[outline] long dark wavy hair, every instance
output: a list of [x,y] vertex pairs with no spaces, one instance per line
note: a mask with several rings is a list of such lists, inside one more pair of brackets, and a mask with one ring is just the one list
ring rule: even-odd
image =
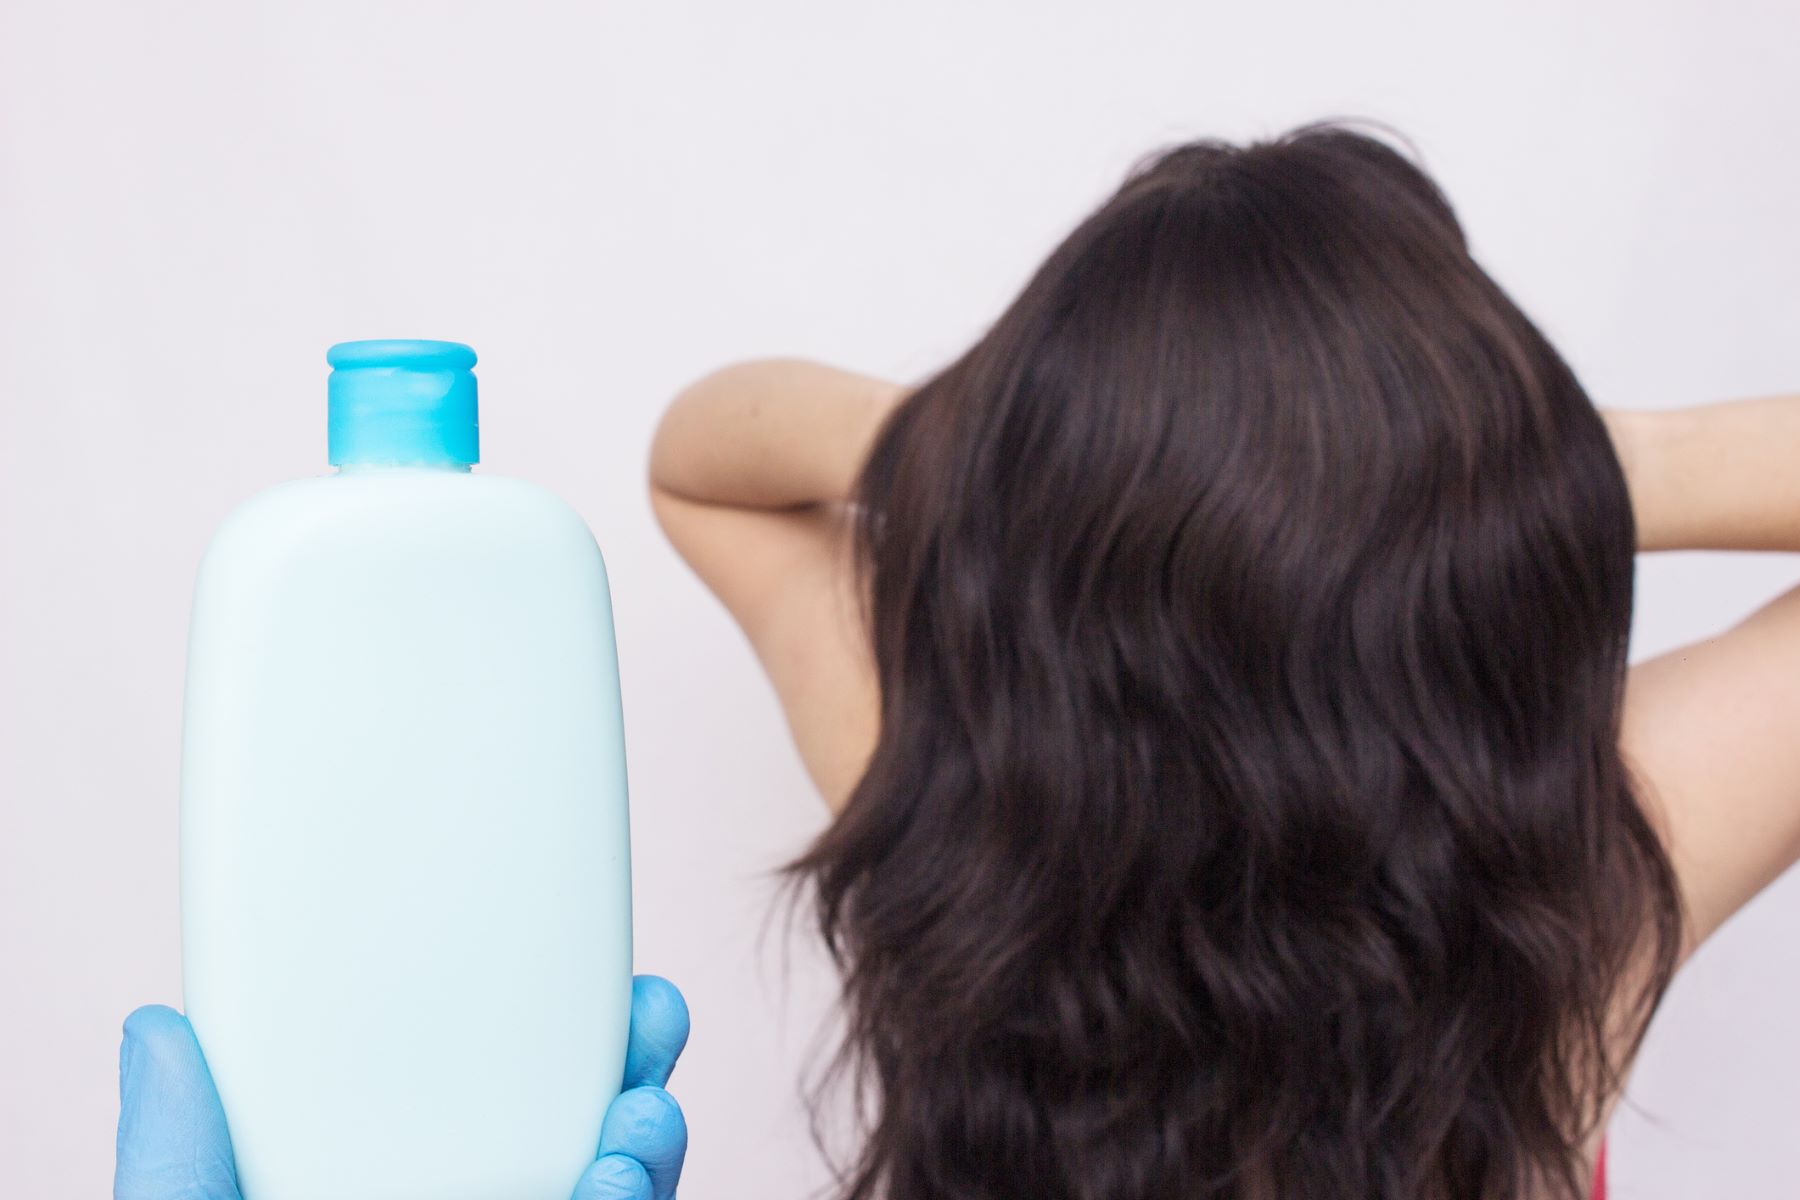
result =
[[848,1200],[1475,1200],[1584,1194],[1583,1150],[1675,967],[1683,924],[1674,875],[1617,750],[1633,582],[1634,525],[1623,473],[1597,411],[1557,351],[1475,262],[1449,203],[1407,152],[1334,121],[1242,146],[1208,139],[1151,156],[1059,246],[983,338],[893,411],[859,479],[857,543],[881,694],[880,741],[842,816],[793,867],[844,977],[846,1038],[832,1075],[868,1101],[856,1157],[839,1168]]

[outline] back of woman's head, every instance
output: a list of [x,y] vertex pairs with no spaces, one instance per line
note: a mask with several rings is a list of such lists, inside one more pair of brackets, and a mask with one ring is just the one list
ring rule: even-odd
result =
[[1581,1146],[1672,969],[1680,918],[1669,865],[1632,792],[1616,746],[1632,593],[1634,530],[1624,479],[1598,414],[1559,355],[1471,258],[1456,218],[1433,182],[1385,141],[1323,124],[1253,145],[1186,144],[1149,160],[1058,248],[983,339],[895,410],[862,474],[860,539],[882,697],[880,744],[846,811],[796,869],[816,888],[823,931],[846,974],[847,1062],[875,1108],[844,1193],[904,1200],[1488,1199],[1579,1194]]

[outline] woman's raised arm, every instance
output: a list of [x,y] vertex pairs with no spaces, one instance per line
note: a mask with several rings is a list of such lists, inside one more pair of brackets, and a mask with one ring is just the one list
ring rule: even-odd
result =
[[1800,394],[1738,400],[1669,410],[1606,410],[1602,412],[1624,465],[1638,526],[1640,551],[1695,549],[1800,551]]
[[849,528],[844,505],[882,421],[906,391],[895,384],[799,360],[762,360],[724,367],[684,389],[668,407],[651,450],[650,487],[653,510],[672,544],[740,625],[775,687],[801,758],[828,805],[839,809],[864,769],[879,727],[879,695],[849,568]]
[[737,508],[788,509],[845,500],[880,424],[904,390],[897,385],[804,360],[772,359],[737,363],[709,374],[683,390],[670,405],[660,423],[651,451],[650,480],[653,489],[685,500]]
[[[1722,633],[1661,654],[1630,669],[1620,745],[1643,785],[1643,799],[1663,830],[1689,912],[1687,945],[1690,950],[1800,858],[1800,590],[1797,586]],[[1741,400],[1670,411],[1604,412],[1626,471],[1642,550],[1695,549],[1800,551],[1800,395]]]

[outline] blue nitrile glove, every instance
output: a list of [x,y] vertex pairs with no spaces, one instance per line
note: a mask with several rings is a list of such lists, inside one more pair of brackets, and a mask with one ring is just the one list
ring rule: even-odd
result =
[[[241,1200],[223,1109],[191,1027],[182,1015],[165,1006],[147,1006],[132,1013],[125,1022],[120,1065],[120,1102],[114,1200]],[[673,983],[656,976],[635,976],[623,1090],[604,1114],[597,1158],[577,1183],[571,1200],[673,1200],[685,1153],[688,1132],[680,1108],[664,1087],[689,1034],[689,1018],[685,1001]]]

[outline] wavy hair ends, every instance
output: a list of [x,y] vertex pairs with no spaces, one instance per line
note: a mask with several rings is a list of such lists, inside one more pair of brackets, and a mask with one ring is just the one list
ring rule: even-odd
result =
[[1154,155],[1059,246],[983,338],[895,409],[860,476],[858,540],[882,699],[880,742],[843,815],[793,867],[844,977],[845,1043],[835,1064],[872,1102],[838,1192],[848,1200],[1507,1200],[1585,1195],[1583,1149],[1675,966],[1683,919],[1669,862],[1633,793],[1617,744],[1633,586],[1634,527],[1623,476],[1600,417],[1562,358],[1474,261],[1450,205],[1411,158],[1356,128],[1325,122],[1245,146],[1202,140]]

